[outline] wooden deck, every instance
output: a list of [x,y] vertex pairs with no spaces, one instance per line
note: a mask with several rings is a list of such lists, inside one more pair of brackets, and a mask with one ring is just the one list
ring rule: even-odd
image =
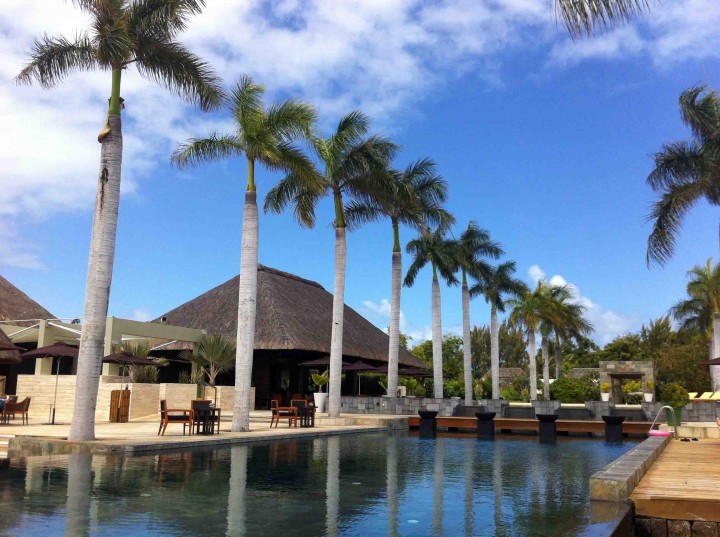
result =
[[[568,432],[604,434],[606,424],[602,421],[590,420],[559,420],[555,423],[558,432]],[[535,419],[501,418],[496,417],[494,421],[496,430],[523,431],[539,431],[539,421]],[[450,429],[454,428],[475,429],[477,425],[477,419],[473,417],[436,417],[438,427]],[[640,434],[646,434],[651,426],[651,422],[623,422],[622,427],[623,433]],[[409,417],[409,427],[419,427],[420,416]]]
[[720,439],[701,439],[696,442],[682,442],[676,439],[669,444],[629,497],[635,504],[636,515],[650,517],[681,520],[720,522]]

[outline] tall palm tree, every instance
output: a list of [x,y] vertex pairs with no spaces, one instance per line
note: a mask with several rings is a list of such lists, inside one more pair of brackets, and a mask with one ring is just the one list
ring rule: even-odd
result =
[[95,413],[114,258],[121,176],[122,146],[121,112],[122,108],[121,85],[122,71],[134,65],[142,77],[159,83],[206,110],[216,107],[222,101],[219,80],[208,66],[175,39],[186,26],[191,16],[199,14],[204,6],[204,0],[73,0],[75,4],[90,17],[90,29],[77,33],[73,39],[45,36],[36,40],[28,63],[17,77],[17,83],[30,84],[34,81],[47,88],[55,86],[73,72],[95,70],[110,71],[112,83],[106,122],[97,139],[102,145],[85,293],[84,319],[79,351],[74,411],[69,436],[70,440],[93,440],[95,436]]
[[[704,266],[697,265],[688,272],[689,281],[687,285],[687,291],[689,298],[680,301],[671,308],[671,312],[675,319],[681,322],[681,329],[688,330],[696,330],[707,335],[710,340],[710,359],[720,357],[720,264],[712,265],[712,260],[708,259]],[[714,390],[720,390],[720,366],[710,366],[711,377]]]
[[589,36],[599,28],[604,29],[618,21],[623,22],[629,20],[632,16],[645,10],[649,7],[651,0],[555,0],[556,11],[565,24],[566,28],[573,38],[585,35]]
[[573,301],[575,298],[571,288],[567,288],[568,293],[563,293],[555,297],[555,302],[554,307],[555,313],[553,317],[552,324],[553,330],[555,334],[554,350],[555,362],[555,379],[560,378],[562,373],[562,344],[563,340],[573,339],[579,340],[590,334],[594,328],[592,324],[584,316],[585,310],[584,306]]
[[517,297],[528,291],[527,286],[520,280],[512,277],[516,270],[516,264],[513,260],[493,267],[489,273],[469,290],[471,298],[480,295],[484,297],[486,302],[490,304],[491,310],[491,323],[490,327],[491,343],[491,365],[492,399],[499,399],[499,337],[498,312],[505,313],[505,296]]
[[512,309],[510,316],[510,322],[516,326],[523,327],[527,335],[529,367],[530,399],[537,400],[537,366],[536,357],[537,353],[536,342],[536,333],[540,327],[545,309],[545,302],[537,287],[535,291],[531,291],[527,289],[517,297],[509,299],[507,303]]
[[289,100],[273,105],[266,110],[263,100],[264,87],[253,82],[250,77],[243,75],[235,85],[226,101],[235,123],[235,132],[227,134],[212,133],[208,138],[192,139],[178,146],[173,155],[172,162],[181,168],[231,157],[246,157],[248,172],[243,214],[236,353],[235,394],[233,413],[232,431],[248,431],[256,315],[257,289],[257,272],[259,240],[259,222],[256,197],[255,164],[259,163],[271,170],[292,170],[298,180],[312,188],[315,177],[313,164],[292,142],[299,138],[308,138],[316,118],[316,111],[312,106],[301,101]]
[[690,128],[693,138],[689,141],[666,144],[654,155],[655,167],[648,177],[647,182],[660,196],[648,218],[653,224],[653,229],[648,239],[647,264],[664,265],[673,254],[677,235],[684,216],[688,209],[703,199],[716,206],[720,205],[720,99],[717,92],[709,91],[701,96],[706,90],[706,86],[696,86],[682,93],[679,102],[683,122]]
[[458,261],[462,276],[461,293],[463,316],[463,356],[464,370],[465,404],[468,406],[472,405],[473,396],[472,383],[472,367],[470,329],[470,296],[467,274],[476,280],[483,281],[491,275],[493,267],[482,258],[487,257],[496,259],[504,253],[499,243],[492,241],[488,231],[479,228],[475,222],[471,221],[456,243]]
[[435,162],[425,157],[407,166],[404,171],[388,170],[388,177],[384,187],[371,195],[360,195],[357,200],[347,204],[346,217],[348,225],[351,229],[361,223],[378,220],[383,217],[390,218],[393,234],[393,245],[391,265],[391,307],[389,331],[388,384],[387,393],[394,396],[397,392],[398,382],[398,362],[400,342],[400,317],[402,274],[402,254],[399,225],[403,224],[419,230],[424,223],[435,225],[443,223],[448,224],[452,221],[452,217],[441,205],[447,200],[447,183],[436,171]]
[[186,350],[181,353],[181,357],[197,365],[207,374],[208,382],[211,386],[215,386],[216,378],[218,374],[233,367],[236,357],[236,346],[235,342],[219,334],[203,335],[199,341],[195,350]]
[[346,264],[346,225],[344,197],[366,196],[372,191],[381,191],[387,178],[385,171],[398,147],[386,138],[376,135],[365,138],[369,125],[369,120],[362,112],[354,111],[341,118],[335,133],[328,138],[311,137],[311,145],[316,155],[324,166],[324,175],[315,171],[312,185],[293,170],[268,193],[264,207],[265,211],[281,212],[288,204],[292,204],[295,216],[301,225],[311,227],[315,221],[315,208],[319,200],[332,194],[335,210],[334,226],[335,230],[335,267],[330,361],[329,412],[330,417],[339,417],[341,405],[340,395],[341,379],[344,299]]
[[413,255],[414,259],[405,276],[404,285],[411,288],[419,272],[426,264],[430,263],[432,270],[432,327],[434,397],[439,399],[443,397],[442,323],[441,318],[441,299],[438,274],[443,278],[448,285],[455,285],[459,282],[455,276],[457,264],[457,249],[453,240],[446,238],[446,226],[440,226],[434,231],[424,229],[418,238],[411,240],[406,247],[407,252]]

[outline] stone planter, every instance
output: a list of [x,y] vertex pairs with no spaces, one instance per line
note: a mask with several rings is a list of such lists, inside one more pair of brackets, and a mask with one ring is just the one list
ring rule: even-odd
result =
[[605,423],[605,439],[609,442],[623,442],[622,424],[625,420],[625,416],[611,416],[603,415],[602,418]]
[[653,393],[645,393],[643,394],[644,400],[645,402],[650,403],[653,401]]
[[555,442],[557,433],[556,428],[556,421],[558,418],[558,414],[537,414],[536,416],[539,422],[539,437],[541,442]]
[[318,412],[326,412],[326,406],[328,394],[323,392],[317,392],[313,394],[315,404]]
[[419,410],[418,413],[420,417],[419,434],[421,438],[434,438],[437,433],[437,426],[436,417],[439,411]]
[[606,402],[608,402],[610,398],[610,393],[607,393],[603,392],[599,395],[601,395],[601,401]]
[[490,439],[494,439],[495,435],[495,428],[494,419],[497,413],[493,412],[479,412],[475,413],[477,420],[477,434],[478,438]]

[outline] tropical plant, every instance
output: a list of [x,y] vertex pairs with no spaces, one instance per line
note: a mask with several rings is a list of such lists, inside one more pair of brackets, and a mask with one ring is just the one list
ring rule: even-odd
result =
[[599,28],[604,29],[618,21],[627,21],[634,15],[648,8],[652,0],[555,0],[555,7],[557,13],[563,21],[568,31],[573,38],[585,35],[589,36]]
[[90,29],[77,33],[73,39],[45,36],[36,40],[28,63],[16,78],[18,83],[29,84],[35,81],[45,88],[56,86],[72,72],[96,70],[110,72],[112,81],[107,120],[97,139],[102,145],[85,294],[84,319],[77,365],[77,381],[74,410],[68,438],[74,441],[95,440],[95,410],[99,386],[100,362],[102,357],[115,248],[121,176],[122,147],[121,112],[123,107],[121,96],[121,77],[124,70],[134,65],[141,76],[160,83],[205,110],[215,107],[220,103],[221,93],[218,80],[208,66],[175,39],[186,26],[191,16],[198,14],[204,5],[203,0],[74,0],[75,4],[90,17]]
[[321,198],[332,195],[335,211],[334,225],[335,233],[335,265],[332,326],[331,330],[329,406],[328,413],[329,417],[339,417],[341,405],[340,399],[342,356],[344,300],[346,265],[347,256],[345,202],[357,196],[367,197],[382,191],[387,180],[386,169],[398,147],[384,137],[376,135],[365,138],[369,125],[369,120],[361,111],[353,111],[341,119],[334,134],[327,138],[312,136],[309,143],[324,167],[323,175],[315,170],[309,175],[310,180],[293,170],[267,194],[264,210],[279,213],[290,203],[293,207],[295,216],[301,226],[312,227],[315,221],[315,207]]
[[600,389],[602,393],[609,393],[611,388],[611,384],[606,382],[600,384]]
[[[688,273],[689,281],[687,285],[688,298],[677,303],[670,310],[675,319],[681,322],[681,329],[687,331],[697,331],[706,335],[710,342],[710,359],[720,357],[720,318],[720,264],[713,265],[709,258],[704,266],[695,266]],[[720,366],[709,366],[713,389],[720,389]]]
[[552,384],[550,388],[550,392],[553,399],[558,400],[563,403],[582,403],[588,400],[593,400],[589,397],[588,390],[589,386],[588,383],[580,379],[566,377],[561,379],[556,379]]
[[461,292],[463,319],[463,349],[464,383],[465,404],[469,406],[472,402],[472,368],[470,322],[470,300],[471,296],[468,285],[468,274],[477,281],[482,282],[487,281],[493,273],[493,267],[482,258],[488,257],[496,259],[504,253],[499,243],[492,241],[489,234],[486,230],[479,228],[475,222],[471,221],[456,243],[458,264],[462,275]]
[[346,218],[348,227],[352,229],[361,223],[373,221],[385,217],[390,219],[393,233],[393,246],[391,268],[391,303],[389,335],[388,374],[388,393],[396,393],[398,382],[398,364],[399,348],[401,343],[400,324],[401,291],[402,283],[402,252],[399,227],[403,224],[419,230],[425,224],[437,225],[443,223],[448,225],[452,223],[452,216],[441,207],[447,197],[447,183],[436,172],[436,166],[432,160],[425,158],[408,165],[404,171],[387,170],[387,180],[370,195],[359,192],[357,198],[349,203],[346,208]]
[[330,374],[329,370],[326,370],[322,373],[311,373],[311,377],[314,384],[316,390],[320,392],[324,392],[324,387],[330,380],[329,374]]
[[203,335],[197,343],[197,347],[193,350],[186,350],[181,353],[181,357],[197,365],[207,376],[208,382],[211,386],[215,385],[217,375],[226,370],[231,369],[234,365],[236,354],[236,347],[235,342],[226,338],[219,334],[212,334],[208,335]]
[[499,379],[500,355],[498,316],[498,312],[505,313],[505,297],[518,297],[528,290],[526,285],[520,280],[512,277],[516,270],[516,265],[514,261],[510,261],[501,264],[493,268],[477,283],[470,288],[469,293],[471,298],[481,294],[491,307],[490,342],[490,360],[492,384],[492,398],[496,400],[499,396]]
[[159,369],[155,366],[148,365],[144,366],[132,366],[136,371],[133,375],[133,382],[138,383],[157,383],[159,376]]
[[266,109],[263,101],[264,87],[256,83],[248,76],[242,76],[235,85],[227,101],[227,105],[232,114],[235,125],[235,132],[227,134],[214,133],[203,139],[191,139],[177,148],[171,160],[181,168],[231,157],[245,157],[247,161],[247,182],[243,213],[237,337],[236,376],[236,392],[233,410],[232,431],[249,431],[249,419],[257,297],[257,274],[259,239],[259,222],[256,197],[255,166],[258,162],[273,171],[291,171],[296,179],[308,188],[313,189],[315,179],[314,168],[311,162],[298,147],[293,144],[294,140],[309,137],[316,118],[316,110],[310,105],[301,101],[289,100],[273,105]]
[[671,406],[675,411],[680,410],[686,406],[689,402],[689,398],[687,390],[683,386],[678,383],[671,383],[673,382],[663,385],[660,391],[661,391],[661,401],[665,404]]
[[622,388],[622,393],[626,404],[636,404],[640,403],[641,398],[642,386],[640,380],[628,380],[623,383]]
[[552,290],[550,297],[550,323],[555,334],[554,351],[556,374],[555,378],[559,379],[562,374],[562,344],[564,340],[573,339],[578,340],[592,333],[593,326],[584,316],[586,307],[574,301],[574,294],[569,285]]
[[404,281],[405,286],[412,287],[419,272],[426,264],[430,263],[432,270],[432,333],[433,355],[433,382],[434,398],[443,398],[443,368],[441,306],[441,299],[438,274],[443,278],[448,285],[457,285],[457,279],[454,273],[457,266],[457,250],[452,240],[445,237],[446,231],[445,226],[439,226],[435,231],[423,230],[419,237],[410,241],[406,247],[407,252],[413,255],[413,261],[406,274]]
[[653,221],[653,229],[648,239],[647,260],[648,265],[664,265],[674,253],[676,239],[686,211],[703,199],[715,206],[720,205],[720,98],[716,91],[707,91],[706,86],[696,86],[683,92],[679,99],[682,120],[689,127],[693,136],[692,140],[665,144],[654,156],[655,167],[646,180],[651,187],[661,198],[653,204],[653,209],[647,220]]

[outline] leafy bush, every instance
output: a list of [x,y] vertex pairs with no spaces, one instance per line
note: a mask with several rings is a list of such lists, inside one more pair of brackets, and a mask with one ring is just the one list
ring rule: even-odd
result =
[[606,382],[605,383],[601,383],[600,388],[601,392],[604,393],[609,393],[611,388],[611,384]]
[[641,397],[640,392],[642,392],[642,386],[640,380],[629,380],[624,383],[622,387],[622,391],[624,398],[625,404],[639,404],[641,401]]
[[661,387],[661,399],[663,403],[670,406],[674,409],[680,409],[686,406],[689,401],[688,392],[683,386],[677,383],[668,383]]
[[314,373],[311,374],[312,380],[315,386],[315,389],[319,392],[324,392],[324,386],[329,383],[329,370],[325,370],[322,374]]
[[178,383],[183,384],[193,384],[192,379],[191,372],[187,370],[184,370],[179,373],[178,378]]
[[425,386],[418,379],[411,377],[401,377],[398,382],[398,384],[406,387],[407,395],[411,396],[422,397],[426,396]]
[[154,366],[133,366],[137,368],[135,372],[133,381],[136,383],[158,383],[159,371],[158,367]]
[[492,381],[491,377],[487,376],[482,378],[475,381],[473,388],[475,395],[477,399],[490,399],[492,396]]
[[464,385],[464,381],[461,377],[460,379],[456,379],[444,381],[443,391],[445,397],[464,397],[465,388]]
[[564,377],[554,381],[550,386],[551,397],[563,403],[582,403],[588,400],[588,392],[589,384],[584,380],[572,378]]

